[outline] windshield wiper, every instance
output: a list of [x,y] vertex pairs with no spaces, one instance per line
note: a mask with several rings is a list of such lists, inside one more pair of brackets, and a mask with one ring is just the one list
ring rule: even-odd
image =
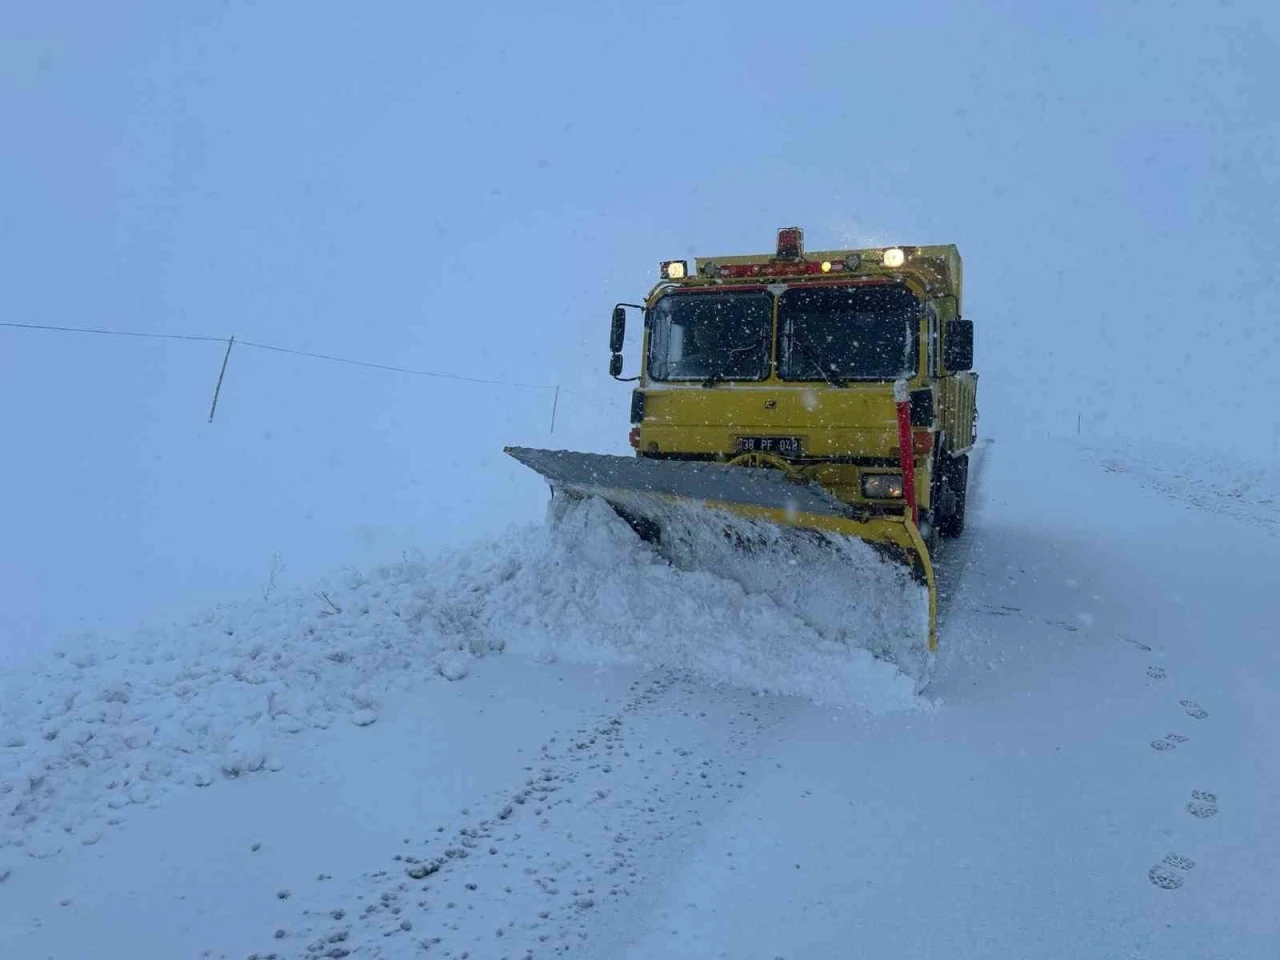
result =
[[811,362],[826,382],[833,386],[841,388],[847,387],[847,383],[844,379],[829,373],[824,364],[824,358],[816,351],[809,347],[799,335],[792,331],[790,335],[791,340],[796,344]]
[[712,388],[718,383],[725,382],[729,379],[725,373],[733,357],[759,348],[764,340],[763,334],[747,345],[730,349],[725,361],[716,372],[709,375],[702,383],[703,388]]

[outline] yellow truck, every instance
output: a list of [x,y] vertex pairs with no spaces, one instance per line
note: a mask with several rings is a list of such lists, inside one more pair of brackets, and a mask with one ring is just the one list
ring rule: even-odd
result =
[[931,553],[938,537],[957,537],[964,531],[970,451],[976,442],[976,375],[973,368],[973,323],[962,315],[962,261],[954,244],[805,252],[800,227],[781,228],[773,253],[663,261],[659,280],[642,304],[618,304],[612,316],[610,375],[624,380],[622,352],[628,309],[644,311],[640,368],[632,395],[630,440],[636,458],[511,448],[506,451],[545,476],[559,493],[605,498],[643,537],[661,542],[663,512],[673,504],[732,514],[809,535],[858,538],[888,558],[905,564],[928,589],[928,650],[936,650],[936,598]]

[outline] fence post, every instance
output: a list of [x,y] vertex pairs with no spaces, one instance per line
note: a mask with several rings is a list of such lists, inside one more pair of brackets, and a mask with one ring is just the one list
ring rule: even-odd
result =
[[217,404],[231,351],[235,339],[232,335],[228,341],[226,349],[215,388],[209,416],[209,423],[213,422]]

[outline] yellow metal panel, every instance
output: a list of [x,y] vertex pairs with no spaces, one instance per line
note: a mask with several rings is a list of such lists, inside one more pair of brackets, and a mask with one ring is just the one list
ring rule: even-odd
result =
[[945,441],[951,454],[965,453],[971,446],[976,416],[976,390],[978,375],[973,373],[963,373],[941,378],[938,382],[940,427],[945,434]]

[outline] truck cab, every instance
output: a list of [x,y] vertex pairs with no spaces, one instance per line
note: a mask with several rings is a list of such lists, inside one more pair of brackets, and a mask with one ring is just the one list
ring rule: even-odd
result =
[[[774,253],[663,261],[659,280],[642,304],[617,304],[612,318],[610,374],[622,380],[622,346],[628,309],[643,310],[642,354],[632,401],[630,442],[639,458],[698,460],[782,469],[798,481],[815,482],[866,515],[904,512],[911,497],[903,490],[903,477],[914,472],[914,498],[922,536],[959,536],[964,527],[969,452],[976,440],[976,374],[973,367],[973,323],[962,316],[962,262],[955,245],[907,246],[805,252],[800,227],[779,229]],[[893,388],[904,384],[909,397],[910,449],[903,451]]]

